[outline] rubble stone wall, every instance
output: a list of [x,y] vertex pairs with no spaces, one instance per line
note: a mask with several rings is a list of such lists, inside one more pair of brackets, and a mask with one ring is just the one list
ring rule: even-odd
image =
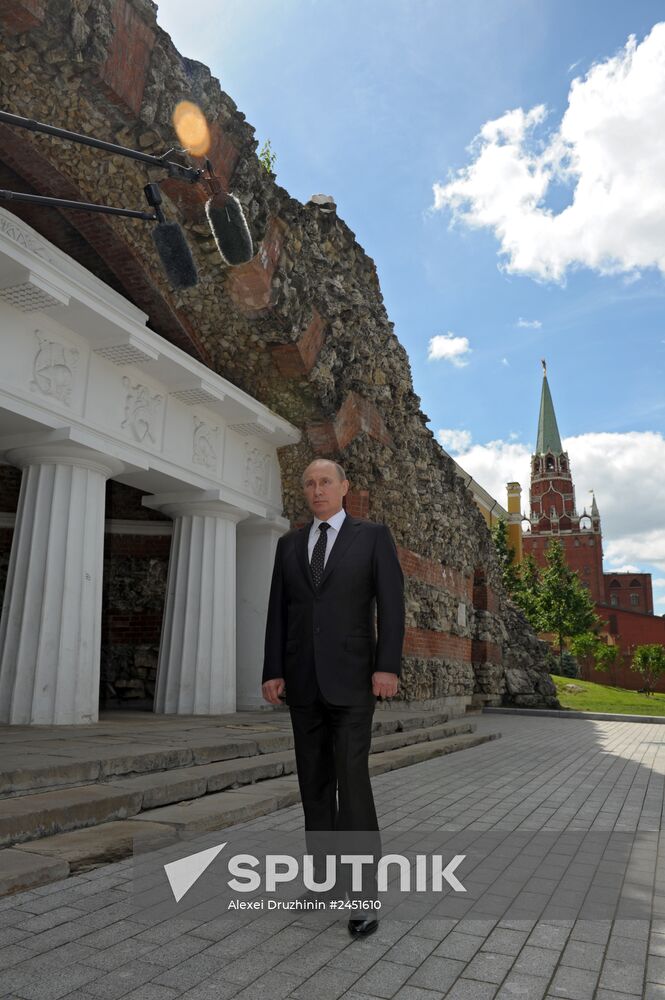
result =
[[[134,221],[73,213],[50,213],[18,205],[16,213],[149,313],[152,328],[304,430],[301,444],[281,450],[284,511],[294,524],[307,520],[299,483],[302,469],[315,456],[333,457],[344,465],[352,483],[348,510],[389,524],[398,545],[407,585],[407,621],[402,698],[424,702],[476,694],[478,701],[555,704],[555,692],[546,670],[545,648],[506,600],[486,524],[449,458],[434,438],[413,388],[409,360],[385,311],[376,267],[330,202],[302,204],[291,197],[257,159],[254,130],[206,67],[180,55],[156,21],[156,6],[147,0],[4,0],[0,12],[0,70],[3,107],[13,112],[158,154],[178,144],[170,121],[175,104],[184,98],[198,103],[211,125],[213,166],[244,206],[257,254],[249,264],[230,269],[222,265],[205,217],[203,188],[170,178],[162,183],[166,215],[182,223],[202,277],[197,288],[173,293],[160,270],[147,226]],[[26,190],[140,208],[146,180],[162,180],[163,172],[81,146],[0,125],[0,171]],[[146,617],[156,616],[164,568],[161,562],[147,574],[155,592],[145,602]],[[123,572],[146,574],[126,557]],[[121,598],[111,571],[107,584]],[[122,558],[113,556],[119,574]]]

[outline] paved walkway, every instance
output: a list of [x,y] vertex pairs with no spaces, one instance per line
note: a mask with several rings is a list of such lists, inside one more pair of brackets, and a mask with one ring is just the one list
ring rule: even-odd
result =
[[[120,997],[136,1000],[247,1000],[293,998],[308,1000],[392,998],[399,1000],[489,1000],[493,998],[611,1000],[665,998],[665,873],[662,821],[665,768],[665,730],[650,724],[507,716],[499,721],[503,739],[375,778],[385,848],[407,844],[412,852],[452,843],[467,854],[466,894],[392,896],[377,933],[365,941],[351,941],[339,913],[220,913],[215,899],[160,907],[140,905],[132,859],[0,901],[0,997],[28,1000],[96,1000]],[[301,827],[299,806],[219,834],[227,842],[296,835]],[[497,716],[479,718],[479,729],[497,729]]]

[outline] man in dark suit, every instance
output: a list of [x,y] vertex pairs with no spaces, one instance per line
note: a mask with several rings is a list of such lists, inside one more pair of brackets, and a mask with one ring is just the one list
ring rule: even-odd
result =
[[[372,719],[377,697],[393,697],[397,691],[404,631],[403,576],[392,536],[386,526],[346,515],[342,501],[350,486],[340,465],[320,459],[310,463],[303,476],[303,489],[314,519],[300,529],[289,532],[278,541],[268,609],[262,689],[265,700],[276,706],[286,700],[290,710],[306,831],[363,831],[372,838],[375,858],[380,852],[380,839],[368,768]],[[379,926],[371,912],[363,918],[348,921],[351,935],[364,938]]]

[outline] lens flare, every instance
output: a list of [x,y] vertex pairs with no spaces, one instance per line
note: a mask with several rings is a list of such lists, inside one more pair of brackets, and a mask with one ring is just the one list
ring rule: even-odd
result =
[[182,101],[177,104],[173,114],[173,124],[180,143],[194,156],[201,157],[206,155],[210,149],[211,141],[209,128],[204,114],[197,105],[189,101]]

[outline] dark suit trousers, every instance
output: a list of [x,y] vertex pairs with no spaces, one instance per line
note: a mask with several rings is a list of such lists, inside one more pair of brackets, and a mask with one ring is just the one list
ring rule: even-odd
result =
[[[375,702],[373,698],[364,706],[335,706],[325,701],[320,693],[317,700],[309,706],[290,706],[298,777],[303,806],[309,853],[314,853],[316,871],[321,872],[321,853],[372,853],[377,859],[382,849],[368,767],[368,759]],[[320,849],[322,844],[335,845],[334,851],[327,848]],[[317,833],[329,833],[328,837],[316,837]],[[338,832],[337,838],[332,836],[333,831]]]

